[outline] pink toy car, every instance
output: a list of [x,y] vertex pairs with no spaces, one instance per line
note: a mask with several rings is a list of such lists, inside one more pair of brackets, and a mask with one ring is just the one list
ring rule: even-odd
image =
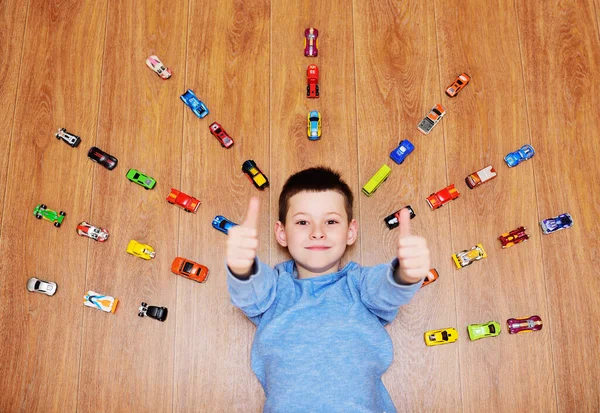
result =
[[165,80],[170,78],[172,74],[171,70],[165,67],[161,61],[157,56],[153,55],[148,57],[146,61],[147,66],[153,70],[160,77]]
[[542,329],[543,325],[542,321],[540,317],[536,315],[526,318],[512,318],[507,320],[508,329],[510,334],[515,334],[527,332],[538,331]]
[[305,42],[304,55],[308,57],[318,57],[318,35],[319,33],[317,29],[313,28],[307,28],[305,31]]

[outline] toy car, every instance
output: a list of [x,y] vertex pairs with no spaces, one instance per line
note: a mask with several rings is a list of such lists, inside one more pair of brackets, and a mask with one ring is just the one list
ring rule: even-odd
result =
[[535,315],[527,318],[511,318],[507,320],[508,329],[510,334],[515,334],[536,331],[542,330],[543,324],[541,318],[537,315]]
[[313,28],[308,28],[305,30],[304,53],[305,57],[318,57],[318,35],[319,33],[317,29]]
[[48,207],[44,204],[38,204],[35,208],[33,214],[38,219],[43,219],[53,223],[56,228],[60,227],[66,215],[64,211],[57,212],[46,208]]
[[452,200],[458,198],[460,194],[453,184],[452,184],[447,187],[435,193],[430,195],[426,200],[432,211],[441,207]]
[[422,285],[421,284],[421,288],[434,282],[439,278],[439,274],[436,269],[430,269],[429,272],[425,278]]
[[78,235],[88,237],[99,242],[105,242],[109,236],[109,232],[105,229],[99,228],[91,225],[84,221],[79,223],[76,229]]
[[269,186],[269,182],[267,178],[261,171],[253,160],[246,160],[242,166],[242,170],[257,189],[262,190]]
[[171,190],[166,200],[170,203],[178,206],[183,209],[187,212],[195,213],[201,203],[199,200],[175,189],[171,188]]
[[390,157],[394,162],[398,164],[402,164],[407,156],[414,151],[414,145],[410,141],[406,140],[402,140],[399,144],[399,146],[390,153]]
[[543,234],[548,234],[564,229],[571,227],[573,224],[573,220],[570,214],[566,213],[553,218],[549,218],[544,220],[540,222],[540,226],[542,230]]
[[162,322],[166,320],[168,313],[168,309],[165,307],[149,306],[144,302],[142,302],[140,308],[139,306],[138,315],[139,317],[143,317],[147,316],[155,319]]
[[216,229],[226,234],[228,234],[229,229],[239,224],[237,224],[220,215],[216,215],[212,222],[212,226]]
[[451,255],[453,260],[458,269],[465,267],[471,264],[475,261],[477,261],[487,257],[487,255],[481,244],[478,244],[469,250],[464,250],[458,253]]
[[312,64],[307,67],[307,98],[319,98],[319,85],[318,87],[319,71],[317,65]]
[[181,100],[189,107],[198,118],[203,118],[207,116],[210,112],[204,103],[197,98],[193,91],[190,89],[180,96]]
[[146,63],[148,67],[152,69],[158,76],[165,80],[171,77],[172,71],[164,66],[164,65],[158,57],[153,55],[146,59]]
[[156,184],[156,180],[155,179],[144,174],[137,170],[133,169],[129,169],[126,175],[127,179],[143,187],[147,190],[150,190],[154,188]]
[[307,127],[308,125],[307,134],[309,140],[319,140],[321,136],[321,114],[317,111],[309,111],[307,119]]
[[110,170],[112,170],[117,166],[118,160],[113,156],[107,153],[96,147],[92,147],[88,152],[88,157],[93,161],[101,165]]
[[471,189],[481,185],[486,182],[498,176],[494,168],[490,165],[482,169],[469,175],[465,179],[467,186]]
[[55,133],[55,137],[59,140],[61,139],[66,143],[72,147],[76,147],[80,144],[81,140],[80,137],[67,132],[65,128],[60,128],[56,134]]
[[443,329],[427,331],[424,335],[426,346],[433,346],[451,343],[457,341],[458,337],[458,331],[453,328],[447,328]]
[[234,142],[232,138],[225,132],[219,123],[214,122],[208,127],[212,135],[215,136],[220,143],[222,147],[229,148],[233,146]]
[[201,283],[205,282],[209,274],[209,271],[207,267],[181,257],[177,257],[172,264],[171,271],[176,274],[190,279],[191,280]]
[[457,95],[469,82],[471,78],[466,73],[462,73],[462,74],[458,76],[454,82],[446,89],[446,93],[449,97],[453,97]]
[[501,330],[500,324],[494,321],[492,321],[482,324],[472,324],[467,326],[470,340],[474,341],[483,338],[490,337],[494,337],[500,334]]
[[521,226],[509,232],[501,234],[498,238],[500,240],[502,248],[508,248],[518,243],[525,242],[529,239],[529,235],[525,233],[526,227]]
[[31,292],[39,292],[51,296],[55,294],[57,289],[57,284],[53,282],[44,281],[33,277],[28,280],[27,285],[27,289]]
[[149,245],[138,242],[135,240],[130,240],[130,241],[127,247],[127,253],[131,254],[140,258],[147,260],[154,258],[156,254],[153,248]]
[[512,167],[516,166],[522,162],[530,159],[534,156],[535,152],[534,148],[530,144],[526,144],[518,150],[510,153],[506,155],[504,159],[508,167]]
[[442,119],[445,114],[445,109],[440,105],[442,104],[438,104],[433,107],[426,117],[419,123],[417,127],[419,131],[426,135],[430,133],[430,132],[438,122]]
[[118,304],[118,299],[113,297],[100,294],[93,291],[88,291],[84,298],[84,305],[90,307],[98,309],[110,313],[114,313]]
[[[391,214],[385,218],[384,217],[384,221],[386,225],[390,230],[395,228],[399,226],[399,221],[400,213],[402,209],[401,209]],[[410,214],[410,219],[413,219],[416,215],[414,211],[410,205],[408,205],[404,207],[404,208],[408,209]]]
[[376,191],[379,187],[389,176],[391,172],[391,168],[384,164],[367,183],[363,186],[362,191],[365,195],[370,196]]

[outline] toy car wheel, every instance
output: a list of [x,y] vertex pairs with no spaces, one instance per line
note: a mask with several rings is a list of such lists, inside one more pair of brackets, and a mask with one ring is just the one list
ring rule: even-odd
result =
[[56,135],[55,133],[55,137],[58,139],[56,140],[60,140],[61,139],[58,133]]
[[60,216],[64,216],[67,214],[63,211],[60,211],[59,214]]
[[62,225],[58,222],[56,222],[55,221],[54,226],[58,228],[59,227]]
[[168,203],[173,205],[174,203],[170,201],[167,201]]
[[141,306],[146,307],[147,307],[147,303],[143,302],[142,301]]
[[138,315],[140,317],[144,317],[144,313],[143,312],[139,312]]
[[44,210],[48,207],[44,204],[41,204],[40,207],[41,210]]
[[41,214],[37,214],[36,213],[35,218],[40,219],[42,219],[42,215]]

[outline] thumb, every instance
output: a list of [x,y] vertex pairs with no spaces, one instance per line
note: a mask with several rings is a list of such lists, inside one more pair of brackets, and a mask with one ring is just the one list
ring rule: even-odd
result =
[[407,208],[403,208],[400,213],[399,220],[399,238],[401,238],[406,237],[411,235],[410,226],[410,213],[408,209]]
[[257,229],[258,223],[259,212],[260,202],[258,198],[254,197],[249,201],[248,209],[245,218],[242,224],[243,227],[247,227]]

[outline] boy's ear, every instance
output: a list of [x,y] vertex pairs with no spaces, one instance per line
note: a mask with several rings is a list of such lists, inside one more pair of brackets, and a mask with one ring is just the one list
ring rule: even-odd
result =
[[352,219],[350,223],[349,222],[348,230],[347,245],[353,245],[356,240],[358,236],[358,225],[356,219]]
[[284,225],[281,221],[277,221],[275,224],[275,236],[278,243],[283,247],[287,247],[287,243],[285,230]]

